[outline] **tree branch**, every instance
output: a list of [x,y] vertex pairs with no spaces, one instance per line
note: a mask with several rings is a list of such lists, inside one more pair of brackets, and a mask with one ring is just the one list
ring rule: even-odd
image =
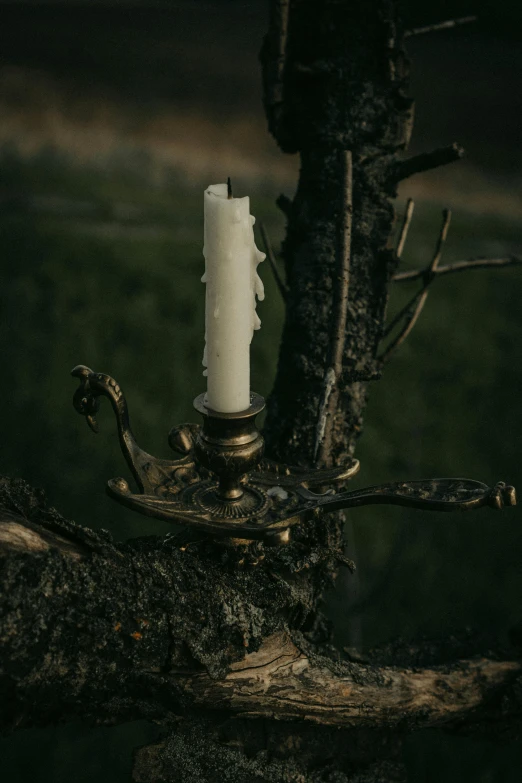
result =
[[401,228],[396,249],[396,256],[400,259],[402,255],[413,213],[415,204],[413,198],[408,198]]
[[336,295],[332,336],[330,364],[325,375],[325,386],[323,400],[319,411],[315,449],[315,461],[320,465],[326,465],[331,457],[331,436],[334,415],[338,400],[338,386],[343,370],[343,355],[345,346],[350,274],[353,198],[353,173],[352,154],[350,149],[342,152],[343,174],[343,185],[342,189],[338,271],[335,289]]
[[[174,683],[167,704],[161,694],[161,685],[171,668],[204,668],[213,676],[224,676],[230,664],[261,644],[268,634],[288,627],[282,618],[288,613],[306,614],[314,593],[303,579],[297,591],[276,574],[282,568],[276,548],[265,553],[244,546],[225,552],[211,540],[188,543],[186,538],[143,538],[116,545],[107,534],[92,532],[61,518],[58,513],[46,507],[23,482],[3,481],[0,486],[0,693],[0,727],[51,721],[53,715],[81,714],[99,719],[151,714],[163,716],[174,706]],[[142,692],[144,679],[148,682],[146,698]],[[253,565],[262,553],[262,566]]]
[[[419,279],[423,280],[423,286],[397,314],[384,330],[383,339],[387,337],[402,319],[406,319],[402,330],[379,358],[382,363],[386,363],[395,351],[406,339],[415,325],[426,302],[429,286],[436,277],[448,274],[476,269],[507,267],[522,264],[522,258],[514,255],[505,258],[493,259],[474,259],[467,261],[461,261],[443,266],[439,266],[442,251],[448,232],[451,215],[450,210],[445,210],[443,222],[434,255],[429,265],[424,269],[411,270],[394,274],[393,282],[405,282],[414,281]],[[409,199],[397,248],[397,256],[401,255],[411,216],[408,209],[410,205],[413,212],[413,202]]]
[[[190,554],[186,548],[149,539],[116,546],[64,520],[61,534],[6,511],[0,521],[2,576],[0,643],[1,657],[0,688],[5,697],[0,705],[0,721],[4,728],[52,720],[52,716],[79,714],[114,720],[142,717],[162,719],[193,707],[228,711],[240,717],[306,721],[326,726],[387,728],[400,725],[403,730],[452,724],[488,707],[492,699],[506,694],[522,672],[522,663],[517,656],[499,661],[484,657],[425,667],[404,668],[334,662],[309,650],[309,645],[292,631],[266,621],[278,614],[275,584],[280,592],[283,579],[270,579],[262,567],[226,577],[199,552]],[[250,581],[257,587],[258,607],[249,604],[244,586]],[[58,528],[61,519],[50,515],[47,524]],[[263,638],[255,632],[248,618],[255,618]],[[227,652],[220,640],[222,624]],[[218,654],[225,668],[214,665]],[[41,518],[50,512],[40,509]]]
[[[493,259],[482,258],[456,262],[446,265],[437,267],[432,274],[437,277],[453,273],[477,269],[494,268],[499,268],[522,264],[522,257],[514,255],[505,258]],[[426,273],[426,269],[416,269],[397,273],[393,278],[393,282],[407,282],[416,280],[425,277]]]
[[[415,298],[415,303],[410,302],[407,306],[412,309],[407,315],[403,328],[382,354],[380,359],[383,364],[387,363],[393,354],[407,338],[414,327],[424,307],[429,292],[424,288]],[[405,314],[403,309],[401,315]]]
[[430,33],[452,28],[477,21],[477,16],[473,15],[468,16],[455,19],[452,19],[430,25],[411,29],[404,32],[404,38]]
[[429,286],[433,280],[437,270],[447,236],[451,219],[451,211],[446,209],[443,213],[443,220],[434,254],[428,266],[422,274],[424,285],[398,313],[384,331],[383,338],[387,337],[396,325],[406,316],[405,322],[402,329],[380,357],[381,363],[387,363],[395,351],[406,339],[415,325],[426,302]]
[[404,728],[424,728],[450,724],[461,720],[486,703],[496,693],[513,683],[522,674],[522,664],[519,660],[499,661],[482,658],[455,662],[452,666],[419,669],[383,668],[351,663],[334,665],[326,659],[310,658],[294,644],[287,635],[276,635],[266,640],[262,648],[231,667],[231,672],[222,680],[213,680],[203,673],[185,678],[184,688],[200,706],[212,705],[248,717],[277,717],[282,720],[306,720],[325,725],[360,727],[388,727],[399,724]]
[[426,271],[425,282],[426,287],[431,283],[434,274],[439,264],[442,253],[443,247],[446,241],[450,223],[451,221],[451,212],[448,208],[443,211],[443,220],[436,247],[434,255]]
[[[367,399],[367,379],[375,376],[376,350],[381,337],[388,287],[397,262],[387,245],[394,215],[389,196],[394,191],[398,149],[404,149],[412,119],[412,102],[406,92],[409,65],[402,52],[402,29],[394,4],[346,2],[321,4],[321,24],[317,27],[317,3],[291,3],[286,55],[284,124],[270,127],[283,150],[300,152],[299,183],[293,197],[283,252],[292,294],[288,303],[275,384],[268,402],[265,432],[267,454],[282,461],[311,465],[319,455],[317,449],[318,434],[323,432],[318,411],[323,409],[328,390],[332,327],[339,267],[341,226],[340,195],[343,187],[340,149],[351,150],[354,157],[353,175],[354,211],[352,246],[358,250],[350,258],[350,306],[345,333],[344,362],[349,365],[335,411],[331,455],[342,461],[352,455],[362,428],[362,415]],[[265,82],[273,77],[273,66],[266,54],[275,56],[279,25],[274,15],[263,52]],[[336,77],[298,73],[295,63],[314,66],[327,56]],[[338,518],[332,516],[326,522],[332,538],[337,537]],[[372,83],[372,100],[368,100],[366,84]],[[363,27],[365,43],[359,46]],[[379,105],[379,119],[374,108]]]
[[465,155],[465,149],[456,143],[453,144],[445,147],[439,148],[430,152],[417,155],[402,161],[398,165],[395,179],[400,181],[406,179],[415,174],[427,171],[459,160]]

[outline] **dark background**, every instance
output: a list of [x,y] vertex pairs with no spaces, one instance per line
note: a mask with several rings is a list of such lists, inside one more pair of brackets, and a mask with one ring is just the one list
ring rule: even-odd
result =
[[[120,3],[0,3],[0,350],[3,379],[0,473],[22,477],[43,488],[61,513],[91,526],[109,528],[117,538],[168,531],[168,527],[116,507],[103,493],[106,479],[125,473],[110,410],[100,414],[101,433],[95,438],[72,409],[70,369],[79,362],[114,375],[126,391],[138,442],[154,453],[168,455],[166,435],[172,424],[195,419],[191,401],[203,388],[202,189],[231,175],[236,193],[250,195],[253,215],[265,222],[277,249],[285,227],[274,201],[280,191],[292,195],[297,173],[297,159],[280,154],[265,128],[257,54],[268,22],[266,1]],[[372,391],[359,453],[362,469],[354,487],[394,479],[458,474],[492,483],[501,478],[521,486],[522,269],[459,274],[436,281],[418,327]],[[408,40],[417,109],[412,152],[459,141],[469,151],[465,161],[405,182],[396,204],[399,217],[409,195],[417,200],[403,267],[425,265],[431,258],[444,206],[454,211],[443,261],[520,252],[522,205],[522,12],[517,4],[445,2],[404,5],[408,27],[477,12],[477,24]],[[500,636],[520,620],[522,587],[520,511],[483,511],[463,516],[429,514],[392,509],[356,509],[347,528],[348,551],[359,563],[356,578],[343,574],[327,605],[339,644],[367,648],[398,636],[441,635],[469,626]],[[79,724],[27,730],[0,741],[1,783],[121,782],[129,780],[132,748],[151,740],[159,730],[144,723],[105,729]],[[433,731],[407,741],[409,776],[414,782],[514,783],[522,778],[521,748],[456,737]],[[263,324],[253,343],[253,389],[266,395],[273,381],[283,311],[267,266],[261,268],[268,295],[259,309]],[[413,292],[411,284],[392,294],[391,313]]]

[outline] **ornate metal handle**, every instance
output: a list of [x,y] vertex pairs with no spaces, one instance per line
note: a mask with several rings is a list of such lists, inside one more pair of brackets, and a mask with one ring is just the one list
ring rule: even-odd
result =
[[[339,483],[347,480],[357,473],[360,463],[356,460],[332,469],[318,470],[287,466],[264,460],[242,477],[237,472],[237,464],[241,465],[240,442],[227,434],[230,430],[230,417],[210,416],[211,427],[204,438],[199,425],[185,424],[170,430],[169,441],[171,447],[183,455],[179,460],[163,460],[153,457],[138,446],[130,427],[127,405],[120,387],[110,376],[94,372],[81,364],[71,372],[81,382],[74,396],[74,407],[97,433],[96,415],[100,396],[106,396],[110,401],[116,417],[122,451],[138,486],[139,494],[133,493],[124,478],[111,479],[106,489],[114,499],[140,513],[160,519],[189,525],[214,535],[279,543],[289,541],[289,529],[312,514],[373,504],[392,504],[437,511],[463,511],[485,506],[499,509],[516,504],[515,488],[500,482],[493,487],[469,479],[449,478],[390,483],[353,491],[314,493],[309,487]],[[237,497],[227,496],[213,473],[196,458],[195,451],[203,455],[208,466],[219,463],[226,477],[227,464],[235,463]],[[253,416],[245,412],[237,415],[244,421],[251,417],[251,427],[240,437],[261,437],[255,428]]]
[[77,365],[70,374],[79,379],[80,384],[73,397],[73,404],[78,413],[86,418],[87,423],[93,432],[98,433],[96,417],[100,404],[99,397],[108,397],[115,415],[122,452],[141,493],[156,493],[172,484],[176,485],[182,478],[186,481],[188,476],[195,481],[199,479],[191,451],[192,435],[195,425],[184,425],[171,432],[169,440],[173,449],[186,454],[179,460],[161,460],[147,453],[139,447],[131,429],[127,404],[120,386],[113,378],[105,374],[94,372],[84,365]]
[[346,509],[365,505],[382,504],[407,506],[425,510],[449,512],[457,510],[462,511],[471,510],[486,505],[499,510],[506,506],[516,505],[516,495],[515,488],[500,481],[492,488],[485,484],[477,481],[459,478],[443,478],[390,483],[354,491],[335,494],[318,495],[305,489],[298,490],[298,494],[317,508],[328,510]]

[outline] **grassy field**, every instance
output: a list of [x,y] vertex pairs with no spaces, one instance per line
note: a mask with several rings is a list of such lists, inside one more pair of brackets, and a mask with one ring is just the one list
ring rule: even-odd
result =
[[[108,405],[101,415],[101,433],[95,438],[70,405],[75,385],[68,373],[77,362],[114,374],[126,392],[138,441],[154,453],[168,455],[166,435],[172,423],[196,419],[190,403],[205,386],[200,369],[203,338],[202,233],[202,183],[191,186],[173,171],[156,187],[146,175],[146,159],[134,168],[115,164],[104,172],[74,163],[49,148],[27,159],[6,148],[2,158],[0,185],[3,199],[0,221],[2,314],[1,345],[5,383],[0,470],[45,488],[52,502],[67,515],[85,524],[109,528],[117,538],[153,533],[166,534],[168,527],[119,508],[103,494],[106,479],[126,472]],[[492,483],[501,478],[522,485],[519,455],[522,417],[519,401],[522,335],[522,269],[456,275],[436,282],[418,327],[372,391],[359,454],[362,464],[358,487],[385,480],[443,475],[464,475]],[[501,633],[518,620],[522,593],[520,511],[441,516],[395,509],[359,509],[351,515],[351,538],[359,568],[357,581],[343,574],[327,605],[341,646],[359,641],[366,647],[400,635],[438,634],[469,625]],[[68,781],[77,762],[95,744],[96,758],[74,773],[76,781],[90,780],[102,764],[111,770],[111,781],[125,780],[129,763],[125,749],[150,729],[139,724],[127,729],[103,730],[79,725],[16,737],[5,747],[10,783],[29,781],[31,767],[19,759],[20,746],[31,736],[45,759],[38,781]],[[444,260],[514,252],[519,241],[519,224],[514,218],[468,213],[460,209],[453,219]],[[260,309],[263,325],[253,344],[253,388],[266,395],[274,377],[283,313],[281,300],[266,266],[262,270],[268,294]],[[432,769],[454,768],[464,747],[437,734],[425,745],[410,743],[408,756],[416,781],[437,781]],[[417,207],[405,255],[405,267],[428,262],[440,225],[440,205],[430,203]],[[479,783],[519,780],[520,751],[489,751],[471,775],[458,778]],[[265,222],[277,247],[282,234],[282,220],[267,190],[250,185],[252,211]],[[404,285],[392,293],[391,313],[400,306],[413,287]]]
[[[5,456],[4,470],[25,475],[30,480],[45,485],[58,507],[92,525],[101,518],[123,519],[122,515],[103,495],[104,481],[123,469],[109,405],[101,415],[101,435],[91,438],[84,422],[72,411],[70,400],[75,384],[67,375],[75,364],[84,363],[115,376],[127,392],[134,429],[142,445],[156,453],[166,453],[166,436],[172,424],[193,418],[192,399],[205,388],[201,364],[203,346],[204,300],[202,242],[202,186],[184,190],[176,180],[159,190],[143,179],[69,168],[51,155],[45,153],[28,163],[12,157],[1,166],[4,191],[15,195],[4,206],[1,222],[3,311],[2,353],[11,377],[10,416],[39,434],[28,443],[17,435]],[[267,305],[259,305],[263,326],[253,345],[253,382],[260,391],[267,394],[273,376],[282,311],[279,295],[268,277]],[[254,198],[252,208],[263,219],[276,239],[281,228],[275,207],[264,197]],[[119,535],[137,534],[143,521],[125,516]],[[91,499],[78,505],[78,497]]]
[[[113,375],[125,390],[138,443],[153,453],[168,456],[167,434],[172,424],[196,419],[191,400],[205,387],[202,371],[204,288],[202,284],[203,187],[232,175],[236,192],[250,194],[253,214],[265,223],[277,249],[285,228],[274,202],[281,189],[291,195],[299,161],[279,153],[265,128],[257,54],[266,26],[266,4],[254,2],[200,6],[182,2],[156,9],[90,5],[34,7],[2,7],[0,87],[0,346],[4,384],[0,473],[21,477],[44,489],[59,511],[83,524],[110,529],[116,538],[169,532],[169,526],[128,512],[105,497],[106,479],[126,473],[109,404],[101,407],[99,436],[95,437],[72,408],[72,367],[80,362]],[[522,493],[520,447],[522,440],[522,268],[449,276],[434,283],[420,321],[379,382],[372,385],[359,456],[363,467],[353,487],[397,479],[450,475],[514,483]],[[404,268],[427,265],[434,248],[444,206],[455,210],[443,261],[521,252],[522,204],[520,184],[520,49],[513,37],[494,38],[486,14],[475,36],[464,28],[449,36],[412,38],[407,46],[414,61],[412,92],[417,101],[413,152],[459,140],[470,152],[469,161],[405,182],[396,207],[400,215],[407,195],[418,201],[404,257]],[[392,508],[354,510],[346,527],[348,552],[358,563],[356,577],[342,573],[324,608],[334,622],[337,644],[370,647],[400,636],[441,635],[469,625],[500,636],[519,620],[522,597],[522,517],[519,510],[438,516]],[[132,749],[155,738],[158,729],[144,723],[111,728],[76,724],[24,731],[1,741],[2,783],[123,783],[129,779]],[[522,775],[522,749],[427,732],[406,744],[410,779],[416,783],[518,783]],[[267,396],[274,377],[283,317],[282,303],[266,264],[260,269],[268,294],[258,309],[264,326],[252,342],[252,387]],[[391,292],[390,315],[397,311],[416,286],[408,283]],[[415,23],[424,23],[426,8],[415,3]]]

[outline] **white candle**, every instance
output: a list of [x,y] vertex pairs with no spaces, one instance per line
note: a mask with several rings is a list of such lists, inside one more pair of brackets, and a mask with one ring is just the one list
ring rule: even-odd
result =
[[206,283],[205,348],[203,359],[207,381],[206,405],[212,410],[230,413],[246,410],[250,405],[250,345],[254,330],[260,328],[260,321],[256,311],[256,297],[261,301],[264,297],[263,285],[257,273],[257,266],[266,256],[256,248],[253,231],[254,217],[250,215],[250,198],[229,198],[227,184],[210,185],[204,193],[204,242],[205,272],[201,280]]

